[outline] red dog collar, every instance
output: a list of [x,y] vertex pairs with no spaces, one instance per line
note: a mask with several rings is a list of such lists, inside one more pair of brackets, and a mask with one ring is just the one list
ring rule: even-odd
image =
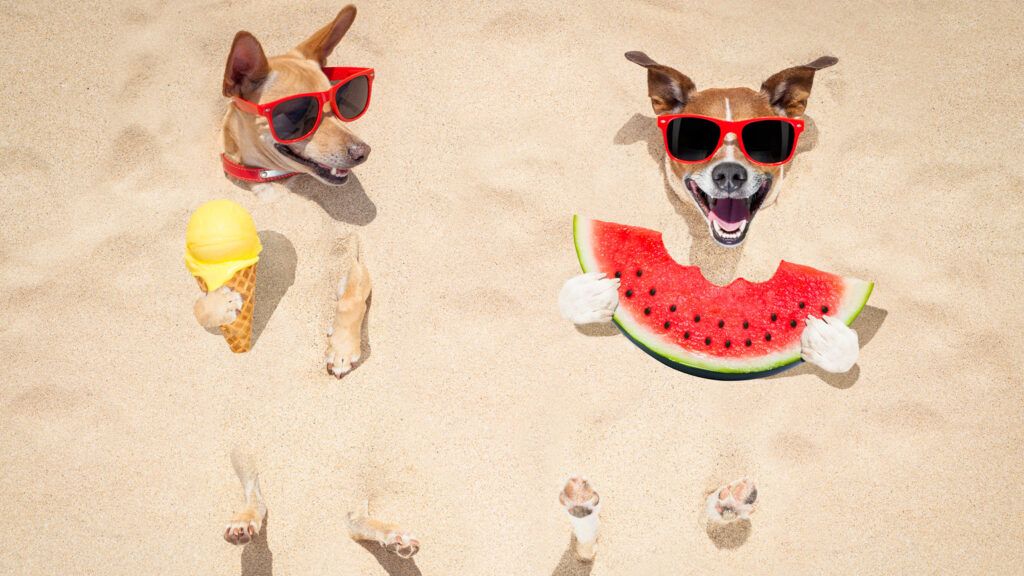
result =
[[246,166],[233,161],[225,154],[221,154],[222,163],[225,173],[233,177],[246,182],[263,183],[276,181],[285,179],[299,174],[299,172],[290,172],[282,170],[277,170]]

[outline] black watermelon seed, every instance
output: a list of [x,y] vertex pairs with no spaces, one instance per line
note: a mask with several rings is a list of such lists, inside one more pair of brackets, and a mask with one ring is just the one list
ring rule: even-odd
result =
[[625,294],[627,298],[631,298],[633,295],[633,291],[630,289],[625,292]]
[[771,341],[771,335],[770,333],[766,333],[765,336],[765,340],[767,341]]
[[685,340],[690,338],[690,333],[689,331],[685,331],[683,336]]
[[743,328],[745,329],[749,328],[749,323],[748,321],[744,321],[743,324]]
[[649,292],[650,295],[653,296],[657,293],[656,292],[655,288],[651,288]]
[[730,340],[726,340],[725,342],[725,346],[726,348],[730,348],[731,346],[731,342]]
[[637,270],[636,274],[638,278],[642,276],[642,270]]
[[745,341],[745,345],[749,347],[750,346],[752,345],[752,341],[750,339],[746,339]]
[[670,306],[670,312],[674,312],[677,310],[677,306],[673,304],[673,305]]
[[651,311],[651,308],[648,307],[644,309],[644,314],[646,315],[650,315]]
[[621,271],[616,271],[614,275],[616,279],[617,278],[621,278]]
[[799,302],[798,305],[799,308],[802,309],[805,307],[805,303],[803,302]]
[[777,314],[773,313],[771,315],[771,321],[774,322],[777,320]]
[[701,317],[700,317],[699,313],[698,315],[695,315],[694,320],[696,322],[700,322]]
[[723,328],[725,324],[724,321],[725,320],[719,320],[718,325],[719,328]]
[[828,306],[822,306],[822,308],[821,309],[823,314],[827,313],[829,309]]
[[705,339],[705,343],[706,345],[710,345],[712,341],[710,337],[706,337]]
[[790,322],[790,326],[794,328],[797,326],[797,321],[795,320],[791,320]]
[[671,324],[669,323],[671,322],[665,322],[664,324],[664,328],[667,329],[669,329]]

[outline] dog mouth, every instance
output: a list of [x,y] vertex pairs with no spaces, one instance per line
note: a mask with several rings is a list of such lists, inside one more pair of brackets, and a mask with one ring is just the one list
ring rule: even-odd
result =
[[350,170],[328,166],[317,162],[301,155],[296,152],[289,146],[278,143],[274,143],[275,149],[287,157],[312,170],[316,176],[332,185],[339,185],[343,184],[347,181]]
[[727,246],[734,246],[739,244],[744,240],[754,216],[765,200],[772,183],[771,176],[766,176],[755,193],[745,198],[716,198],[704,192],[693,179],[687,178],[685,182],[687,188],[702,211],[709,224],[712,236],[718,243]]

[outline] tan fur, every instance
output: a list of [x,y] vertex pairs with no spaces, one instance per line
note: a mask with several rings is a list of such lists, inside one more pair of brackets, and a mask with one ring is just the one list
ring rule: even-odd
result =
[[[350,5],[341,10],[333,21],[286,54],[267,59],[258,41],[247,32],[240,32],[236,37],[227,61],[224,83],[224,95],[229,97],[239,96],[254,103],[266,103],[291,95],[328,90],[332,86],[320,68],[355,19],[356,8]],[[275,148],[268,121],[263,117],[242,112],[233,105],[229,105],[222,124],[223,150],[231,159],[244,165],[308,174],[329,185],[337,185],[318,176],[313,168],[285,155]],[[329,104],[325,104],[322,121],[318,129],[309,139],[287,145],[297,154],[326,167],[348,170],[363,162],[370,148],[334,115]],[[353,158],[351,151],[357,149],[364,153],[361,158]]]
[[335,316],[328,337],[328,344],[326,356],[326,363],[328,372],[340,378],[344,374],[351,370],[354,364],[360,360],[362,354],[361,345],[361,331],[367,307],[367,302],[372,290],[370,275],[366,267],[360,260],[355,259],[339,286]]
[[353,512],[348,515],[349,536],[355,541],[370,542],[376,542],[390,552],[402,558],[411,558],[420,550],[420,541],[410,532],[405,530],[396,524],[382,521],[369,517],[368,502],[360,512]]
[[194,305],[194,315],[201,326],[211,330],[216,329],[225,324],[229,324],[234,321],[243,304],[243,300],[240,294],[225,286],[217,290],[205,294],[197,299]]
[[263,522],[267,512],[259,486],[258,472],[253,454],[241,449],[235,449],[232,453],[231,458],[234,469],[242,485],[245,499],[245,506],[243,510],[233,515],[226,527],[223,537],[228,542],[237,545],[243,545],[247,543],[261,531]]

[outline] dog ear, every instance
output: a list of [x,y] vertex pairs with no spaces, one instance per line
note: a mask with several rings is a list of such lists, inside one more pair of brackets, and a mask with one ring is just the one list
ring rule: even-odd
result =
[[670,67],[658,64],[644,53],[637,51],[632,51],[625,54],[627,59],[647,69],[648,73],[648,90],[654,111],[657,115],[681,112],[696,87],[692,80],[683,74]]
[[223,82],[223,94],[227,97],[238,96],[249,99],[270,72],[269,64],[260,44],[253,35],[245,31],[241,31],[236,34],[227,60]]
[[297,46],[297,50],[307,58],[317,61],[321,67],[325,66],[327,58],[347,32],[355,19],[357,10],[354,5],[346,5],[337,15],[333,21],[319,30]]
[[823,56],[808,64],[786,69],[771,76],[761,85],[761,90],[768,98],[772,106],[778,113],[791,117],[803,116],[812,87],[815,72],[833,65],[839,62],[837,58],[830,56]]

